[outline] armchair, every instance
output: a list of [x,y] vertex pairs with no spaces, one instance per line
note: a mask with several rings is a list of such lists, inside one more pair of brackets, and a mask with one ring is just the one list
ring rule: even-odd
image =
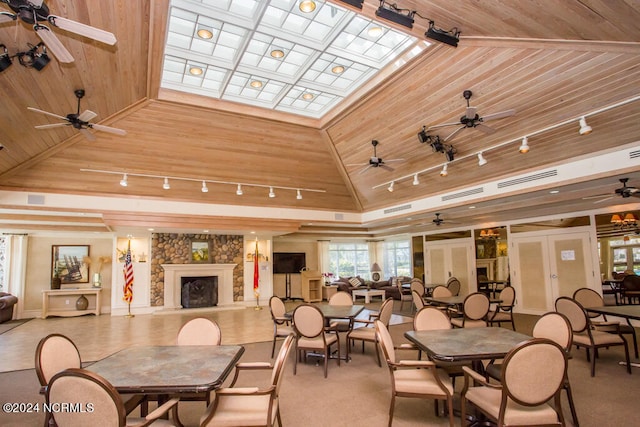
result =
[[14,305],[18,302],[18,298],[13,295],[4,292],[0,292],[0,323],[6,322],[12,319],[13,315]]

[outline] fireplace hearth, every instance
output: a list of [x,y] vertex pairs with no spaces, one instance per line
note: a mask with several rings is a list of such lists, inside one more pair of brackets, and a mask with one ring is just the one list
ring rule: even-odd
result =
[[218,276],[205,276],[193,277],[183,276],[181,279],[181,304],[183,308],[192,308],[213,307],[217,305],[218,301]]

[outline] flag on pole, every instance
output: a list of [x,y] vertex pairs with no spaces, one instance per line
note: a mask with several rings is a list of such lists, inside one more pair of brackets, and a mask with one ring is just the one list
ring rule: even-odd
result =
[[127,251],[125,257],[125,263],[123,272],[124,274],[123,299],[125,301],[129,304],[131,304],[133,297],[133,284],[134,280],[133,273],[133,267],[132,263],[130,246],[130,242],[129,240]]
[[258,259],[259,261],[258,254],[258,241],[256,240],[255,250],[254,257],[254,281],[253,286],[254,290],[254,294],[258,295],[259,293],[259,265]]

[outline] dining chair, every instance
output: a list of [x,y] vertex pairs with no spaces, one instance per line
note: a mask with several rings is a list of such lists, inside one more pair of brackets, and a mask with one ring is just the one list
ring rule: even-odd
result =
[[270,296],[269,303],[269,307],[274,329],[273,336],[273,340],[271,358],[273,358],[275,354],[275,348],[277,339],[286,337],[295,331],[293,329],[290,325],[290,318],[286,317],[286,308],[283,300],[277,296]]
[[396,286],[398,290],[400,297],[400,309],[402,312],[404,302],[407,301],[412,302],[413,298],[411,294],[411,289],[407,288],[404,288],[402,283],[400,279],[396,279]]
[[438,399],[446,402],[450,427],[454,427],[453,398],[454,388],[446,372],[436,366],[434,362],[423,360],[397,360],[394,344],[386,325],[381,320],[376,320],[374,329],[391,377],[391,398],[388,422],[388,427],[392,425],[396,397],[422,398],[435,400],[434,408],[436,416],[439,416]]
[[205,318],[199,317],[187,321],[180,329],[177,336],[176,343],[178,345],[221,345],[221,331],[219,326],[215,321]]
[[[434,298],[449,297],[453,296],[450,289],[443,285],[439,285],[433,288],[431,296]],[[439,308],[441,310],[446,311],[448,307],[440,304],[436,302],[430,302],[429,305]]]
[[[286,337],[273,364],[266,362],[257,362],[237,363],[236,368],[236,373],[229,387],[216,390],[213,401],[208,407],[201,419],[200,427],[217,426],[225,426],[229,427],[240,426],[274,426],[277,419],[278,425],[282,426],[279,401],[279,394],[285,365],[295,341],[295,335],[292,333]],[[239,373],[248,370],[272,370],[268,387],[234,387]]]
[[413,278],[410,283],[410,287],[411,291],[416,291],[419,295],[420,297],[424,297],[425,293],[426,293],[424,284],[423,284],[422,280],[421,280],[417,278]]
[[[431,330],[450,329],[453,327],[452,326],[449,318],[445,312],[433,306],[424,306],[422,309],[418,310],[413,320],[413,331]],[[418,350],[418,359],[421,359],[422,350],[411,344],[414,348]]]
[[[570,354],[573,336],[571,325],[567,317],[560,313],[556,312],[547,312],[540,317],[533,326],[532,336],[535,338],[545,338],[555,342],[562,347],[567,355],[567,359],[571,358]],[[568,374],[562,387],[566,392],[574,427],[579,427],[579,424]],[[497,363],[493,360],[485,367],[485,377],[488,381],[490,377],[500,382],[502,375],[502,363]]]
[[489,311],[490,303],[489,299],[483,292],[476,292],[467,296],[464,300],[461,317],[451,317],[451,324],[455,327],[464,328],[487,327],[487,315]]
[[[328,304],[334,306],[353,306],[353,299],[352,295],[345,291],[338,291],[329,298]],[[353,319],[352,318],[348,319],[333,319],[327,326],[327,331],[333,331],[337,333],[342,332],[347,332],[353,328]]]
[[487,315],[487,319],[490,326],[496,323],[500,326],[503,323],[510,323],[514,331],[516,330],[514,320],[513,313],[516,297],[515,287],[507,286],[500,291],[499,296],[500,301],[494,310],[490,310]]
[[53,407],[67,408],[70,403],[81,406],[71,410],[55,411],[51,416],[58,427],[75,426],[97,426],[142,427],[152,425],[156,427],[175,426],[171,421],[159,418],[167,414],[178,402],[179,398],[172,398],[144,417],[140,418],[127,417],[125,406],[119,393],[107,380],[97,374],[81,368],[69,368],[54,375],[51,379],[46,392],[46,402]]
[[327,378],[328,366],[328,362],[331,352],[331,346],[337,345],[337,363],[340,367],[340,343],[337,334],[328,333],[325,329],[325,320],[324,316],[318,307],[310,304],[302,304],[295,308],[293,314],[293,326],[296,333],[296,354],[294,368],[294,375],[296,374],[297,366],[301,352],[303,352],[306,360],[307,354],[310,351],[324,356],[324,377]]
[[451,291],[452,296],[456,296],[458,295],[460,291],[461,285],[460,281],[456,278],[452,277],[448,279],[446,287]]
[[[570,322],[573,333],[572,343],[578,348],[583,347],[586,349],[586,353],[587,361],[591,361],[591,377],[595,376],[595,364],[598,349],[624,345],[627,369],[627,373],[631,374],[631,368],[627,341],[619,332],[615,333],[604,332],[596,329],[592,326],[589,317],[581,304],[572,298],[566,297],[559,297],[555,302],[556,311],[565,315]],[[593,355],[590,354],[590,350],[593,350]]]
[[423,298],[416,290],[412,290],[412,296],[414,307],[414,309],[416,313],[420,311],[424,306],[425,308],[425,302]]
[[[617,333],[618,328],[621,334],[626,335],[631,335],[633,339],[633,346],[636,358],[639,358],[637,339],[635,329],[627,318],[627,323],[621,323],[617,321],[608,321],[605,315],[601,315],[597,313],[587,312],[588,317],[589,316],[592,326],[601,331],[612,333]],[[602,307],[605,305],[603,297],[595,290],[588,288],[580,288],[575,291],[572,297],[584,307]],[[595,320],[601,316],[602,316],[602,321]]]
[[[483,375],[466,366],[463,367],[465,381],[461,394],[461,419],[467,419],[467,403],[471,404],[497,425],[520,426],[528,425],[545,426],[564,426],[565,422],[561,409],[560,393],[566,377],[568,363],[566,353],[562,347],[549,339],[541,338],[533,338],[519,344],[508,353],[504,359],[500,384],[489,383]],[[548,402],[553,398],[553,406]]]
[[621,301],[629,304],[640,303],[640,276],[634,275],[636,274],[632,271],[624,277],[620,286],[621,294]]
[[364,319],[358,321],[358,323],[365,323],[365,325],[360,327],[356,327],[347,333],[346,340],[346,344],[347,348],[346,353],[347,360],[349,360],[350,347],[358,340],[362,341],[362,348],[363,354],[365,349],[365,342],[370,342],[374,343],[378,365],[382,366],[378,345],[378,341],[375,331],[374,322],[377,320],[381,321],[385,326],[388,326],[390,321],[393,309],[393,298],[388,298],[381,304],[378,316],[373,320],[368,321]]
[[[69,368],[82,368],[81,356],[78,349],[74,342],[69,338],[61,334],[53,333],[41,339],[36,347],[35,358],[35,371],[41,387],[40,394],[45,394],[50,381],[55,374]],[[143,405],[141,409],[142,413],[146,413],[146,398],[142,395],[128,396],[125,407],[127,414],[134,410],[138,405]],[[51,419],[51,412],[45,412],[45,426],[50,425]]]

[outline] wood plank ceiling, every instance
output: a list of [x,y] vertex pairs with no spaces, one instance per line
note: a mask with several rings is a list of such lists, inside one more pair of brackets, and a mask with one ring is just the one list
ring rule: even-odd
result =
[[[69,65],[54,60],[40,72],[17,64],[1,72],[2,104],[0,111],[0,190],[130,198],[142,200],[194,202],[236,206],[303,209],[345,213],[367,212],[530,171],[634,143],[640,139],[640,100],[588,117],[593,133],[579,136],[577,117],[640,96],[640,10],[637,1],[543,1],[530,2],[419,0],[397,1],[399,7],[418,11],[442,28],[456,27],[462,32],[458,48],[435,44],[390,77],[369,86],[319,121],[160,89],[159,84],[168,0],[119,1],[51,0],[47,2],[52,13],[113,32],[119,41],[110,47],[58,29],[55,33],[76,59]],[[260,228],[282,232],[310,231],[303,221],[290,218],[277,223],[208,216],[182,222],[171,216],[145,220],[145,215],[102,211],[87,206],[86,212],[102,217],[106,231],[134,225],[246,230]],[[467,107],[462,92],[473,90],[471,102],[481,116],[514,108],[515,116],[490,122],[496,133],[489,134],[466,128],[448,141],[457,150],[456,161],[449,164],[446,179],[438,174],[446,158],[418,140],[416,134],[425,126],[458,121]],[[81,107],[99,113],[95,122],[127,130],[125,137],[99,132],[95,141],[89,141],[70,128],[36,130],[33,126],[56,122],[26,109],[30,106],[64,115],[76,111],[75,89],[87,91]],[[586,196],[615,190],[621,173],[612,166],[611,171],[552,201],[538,213],[568,210]],[[28,24],[1,24],[0,41],[12,54],[40,41]],[[368,237],[407,220],[400,215],[389,222],[362,224],[317,224],[324,231],[347,234],[355,230]],[[326,192],[303,192],[303,199],[297,199],[295,190],[278,191],[275,198],[267,197],[267,188],[247,186],[239,197],[233,184],[209,184],[209,193],[201,193],[199,180],[251,183],[280,187],[320,189]],[[162,189],[162,179],[131,176],[127,189],[117,185],[121,175],[81,172],[83,168],[123,173],[194,178],[196,182],[171,180],[171,190]],[[378,157],[405,160],[392,164],[394,171],[350,165],[368,163],[373,139],[379,141]],[[520,200],[514,204],[511,218],[536,215],[535,207]],[[483,213],[488,219],[499,210],[502,217],[509,217],[508,203],[501,200]],[[531,151],[525,155],[518,153],[519,141],[528,134]],[[379,1],[367,0],[362,13],[372,17]],[[424,39],[425,21],[417,18],[413,33]],[[0,228],[22,228],[8,216],[0,219]],[[416,223],[416,227],[440,207],[433,205]],[[477,152],[483,152],[489,164],[477,167]],[[449,126],[436,132],[443,138],[456,128]],[[412,185],[412,174],[420,171],[420,185]],[[575,118],[572,122],[545,132],[537,132]],[[607,200],[600,207],[631,201]],[[473,223],[474,215],[460,214],[459,218]],[[385,190],[388,183],[396,180],[393,194]],[[0,209],[15,208],[0,200]]]

